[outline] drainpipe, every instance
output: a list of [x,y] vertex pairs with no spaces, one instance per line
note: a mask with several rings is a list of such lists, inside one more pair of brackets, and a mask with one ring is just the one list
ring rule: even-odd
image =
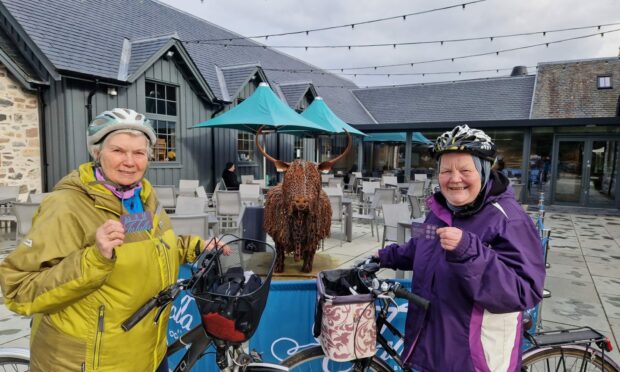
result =
[[41,192],[47,192],[49,189],[47,183],[48,178],[47,175],[49,165],[47,159],[46,140],[45,119],[46,121],[45,113],[45,109],[46,105],[45,100],[43,94],[43,90],[42,86],[38,86],[37,88],[39,104],[39,127],[40,149],[40,160],[42,168],[41,176],[42,188]]
[[96,79],[94,88],[89,92],[87,99],[87,103],[85,106],[87,110],[87,123],[86,125],[88,126],[92,120],[92,99],[94,95],[97,91],[99,87],[99,81],[100,80]]

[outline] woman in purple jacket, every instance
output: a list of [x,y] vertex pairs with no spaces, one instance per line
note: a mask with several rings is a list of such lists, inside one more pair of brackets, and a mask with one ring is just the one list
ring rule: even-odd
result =
[[517,202],[508,181],[504,175],[490,170],[496,155],[495,145],[484,132],[461,125],[437,138],[434,150],[437,159],[440,190],[427,200],[429,210],[425,223],[437,226],[436,237],[430,239],[425,236],[413,238],[403,245],[392,244],[378,251],[382,267],[404,270],[413,270],[412,288],[415,293],[430,300],[431,304],[427,311],[410,303],[406,321],[404,359],[409,366],[420,371],[518,371],[520,367],[520,350],[522,335],[522,311],[534,306],[541,300],[545,269],[539,236],[531,219]]

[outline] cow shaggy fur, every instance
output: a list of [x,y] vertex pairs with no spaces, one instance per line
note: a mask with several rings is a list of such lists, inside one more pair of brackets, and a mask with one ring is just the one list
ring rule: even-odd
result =
[[295,160],[290,165],[285,174],[283,183],[272,188],[267,194],[265,204],[265,218],[264,227],[266,231],[275,241],[277,254],[274,272],[284,272],[284,259],[286,254],[293,254],[295,261],[303,259],[302,272],[311,272],[315,253],[319,246],[320,242],[330,234],[332,211],[329,198],[321,186],[321,178],[316,164],[311,162]]

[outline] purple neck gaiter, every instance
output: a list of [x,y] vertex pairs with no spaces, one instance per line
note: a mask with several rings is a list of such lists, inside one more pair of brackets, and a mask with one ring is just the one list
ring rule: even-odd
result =
[[95,171],[95,176],[98,181],[101,181],[102,185],[109,190],[120,199],[123,200],[128,199],[134,196],[134,191],[137,189],[142,187],[141,181],[131,187],[131,189],[123,191],[117,191],[115,187],[109,184],[109,183],[105,178],[101,172],[100,168],[96,166]]

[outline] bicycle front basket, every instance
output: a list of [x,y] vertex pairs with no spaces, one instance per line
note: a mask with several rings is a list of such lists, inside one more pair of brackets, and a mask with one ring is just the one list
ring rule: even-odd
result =
[[[322,348],[326,356],[335,361],[346,361],[374,356],[376,349],[376,325],[374,299],[368,288],[360,281],[355,270],[328,270],[319,272],[317,280],[317,299],[314,336],[319,338]],[[359,294],[353,294],[349,288],[353,288]]]
[[[219,255],[219,265],[213,265],[215,273],[204,275],[201,280],[190,291],[195,298],[201,315],[203,327],[209,335],[217,339],[233,342],[243,342],[249,339],[257,329],[267,300],[275,258],[275,249],[265,242],[246,239],[236,239],[227,243],[231,250],[231,254],[227,256]],[[242,249],[250,243],[258,249],[251,251]]]

